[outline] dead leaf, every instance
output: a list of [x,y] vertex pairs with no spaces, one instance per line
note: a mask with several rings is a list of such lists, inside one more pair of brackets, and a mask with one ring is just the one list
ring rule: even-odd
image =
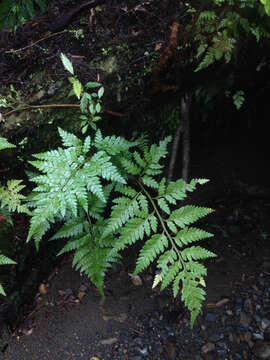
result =
[[142,280],[139,275],[134,276],[131,274],[128,275],[131,277],[131,278],[133,285],[137,286],[141,286],[143,284]]
[[42,283],[41,283],[39,287],[39,293],[43,295],[45,295],[49,292],[48,291],[46,284]]
[[77,296],[80,301],[83,297],[84,297],[86,293],[81,291],[82,292],[79,292]]
[[66,288],[68,289],[63,290],[59,289],[61,290],[58,290],[58,294],[61,296],[67,296],[68,294],[68,296],[72,294],[72,289]]
[[21,332],[22,334],[28,336],[32,334],[33,330],[33,328],[29,329],[22,329]]
[[230,301],[230,299],[228,298],[224,298],[220,300],[214,305],[217,307],[221,307]]
[[121,323],[122,323],[127,319],[128,315],[127,313],[121,313],[120,315],[119,313],[119,317],[118,315],[115,320],[117,320]]
[[153,50],[158,51],[162,48],[162,43],[157,43],[155,46],[155,49]]
[[117,342],[118,342],[118,338],[114,337],[106,339],[105,339],[100,342],[102,345],[111,345]]

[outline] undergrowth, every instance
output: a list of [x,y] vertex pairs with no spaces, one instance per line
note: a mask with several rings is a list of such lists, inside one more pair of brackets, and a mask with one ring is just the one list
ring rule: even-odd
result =
[[[34,239],[37,247],[47,231],[56,223],[62,224],[61,228],[52,236],[52,240],[62,238],[66,242],[59,254],[73,251],[73,266],[81,272],[87,274],[103,295],[103,283],[106,272],[110,266],[121,258],[122,251],[139,241],[143,241],[137,260],[134,275],[138,274],[144,270],[152,263],[156,263],[157,273],[154,279],[153,287],[160,285],[161,291],[171,284],[175,298],[180,293],[182,300],[191,313],[191,326],[199,313],[205,296],[204,279],[207,272],[205,266],[199,261],[216,256],[211,252],[205,249],[197,243],[203,239],[210,238],[212,234],[190,225],[213,211],[209,208],[187,205],[181,207],[181,201],[200,184],[206,183],[207,179],[194,179],[188,184],[181,179],[167,183],[163,175],[164,163],[170,136],[156,144],[148,144],[144,136],[133,142],[114,135],[104,137],[97,124],[101,117],[101,98],[105,90],[97,83],[86,83],[86,89],[100,87],[97,92],[88,93],[74,75],[70,80],[73,86],[72,95],[76,95],[81,101],[83,135],[79,137],[60,128],[58,129],[63,145],[57,149],[34,155],[34,159],[30,163],[39,171],[29,179],[35,183],[35,187],[28,199],[28,205],[33,209],[28,239]],[[66,69],[73,75],[72,63],[62,53],[61,58]],[[110,213],[109,217],[105,215],[105,210]]]

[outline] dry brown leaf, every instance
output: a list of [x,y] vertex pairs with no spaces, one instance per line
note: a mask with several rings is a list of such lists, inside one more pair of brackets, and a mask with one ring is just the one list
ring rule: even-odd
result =
[[84,297],[86,293],[82,291],[80,292],[79,292],[77,296],[80,301],[83,297]]
[[114,337],[106,339],[105,339],[100,342],[102,345],[111,345],[117,342],[118,342],[118,338]]
[[162,43],[157,43],[155,46],[155,49],[153,50],[158,51],[162,48]]
[[39,287],[39,293],[43,295],[45,295],[49,292],[48,291],[46,284],[42,283],[41,283]]

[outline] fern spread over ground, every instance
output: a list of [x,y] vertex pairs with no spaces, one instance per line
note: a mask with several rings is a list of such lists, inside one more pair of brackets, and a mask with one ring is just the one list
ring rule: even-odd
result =
[[[203,278],[206,274],[206,267],[198,261],[216,255],[198,245],[192,244],[213,235],[189,225],[213,211],[209,208],[190,206],[179,207],[178,203],[194,190],[197,184],[203,184],[208,180],[202,179],[194,179],[188,184],[181,179],[167,184],[165,178],[160,179],[163,167],[160,161],[167,155],[167,145],[171,138],[166,138],[157,145],[148,146],[145,140],[130,142],[120,137],[112,136],[103,137],[99,129],[91,139],[88,135],[84,140],[59,128],[59,132],[64,146],[55,150],[35,155],[36,160],[30,163],[41,172],[30,179],[37,184],[28,201],[33,210],[28,240],[34,238],[37,246],[48,229],[56,222],[62,222],[62,226],[51,239],[65,238],[67,242],[59,254],[74,250],[73,267],[87,274],[103,295],[103,283],[106,270],[121,257],[121,251],[139,240],[144,241],[138,257],[134,275],[139,273],[155,261],[158,269],[153,286],[160,284],[162,290],[172,283],[174,297],[180,293],[183,301],[191,313],[191,325],[199,313],[205,295]],[[104,218],[104,211],[111,204],[110,217]]]

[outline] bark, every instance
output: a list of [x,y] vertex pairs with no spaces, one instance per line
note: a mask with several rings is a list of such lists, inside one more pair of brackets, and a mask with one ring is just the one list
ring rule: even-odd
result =
[[173,178],[174,170],[178,152],[179,145],[181,134],[183,131],[183,125],[181,119],[179,119],[179,124],[176,130],[176,132],[173,140],[171,157],[170,160],[168,174],[167,182],[169,183]]
[[182,147],[183,151],[182,160],[182,176],[183,180],[187,182],[188,180],[189,171],[190,155],[190,110],[191,98],[191,94],[187,93],[181,100],[181,117],[183,125],[183,143]]
[[190,122],[189,115],[191,98],[191,94],[185,94],[181,99],[181,107],[179,123],[174,138],[172,147],[172,151],[169,165],[168,176],[168,182],[172,181],[176,162],[178,153],[180,138],[183,133],[183,140],[182,138],[183,143],[182,170],[182,177],[186,182],[188,178],[188,173],[190,153]]

